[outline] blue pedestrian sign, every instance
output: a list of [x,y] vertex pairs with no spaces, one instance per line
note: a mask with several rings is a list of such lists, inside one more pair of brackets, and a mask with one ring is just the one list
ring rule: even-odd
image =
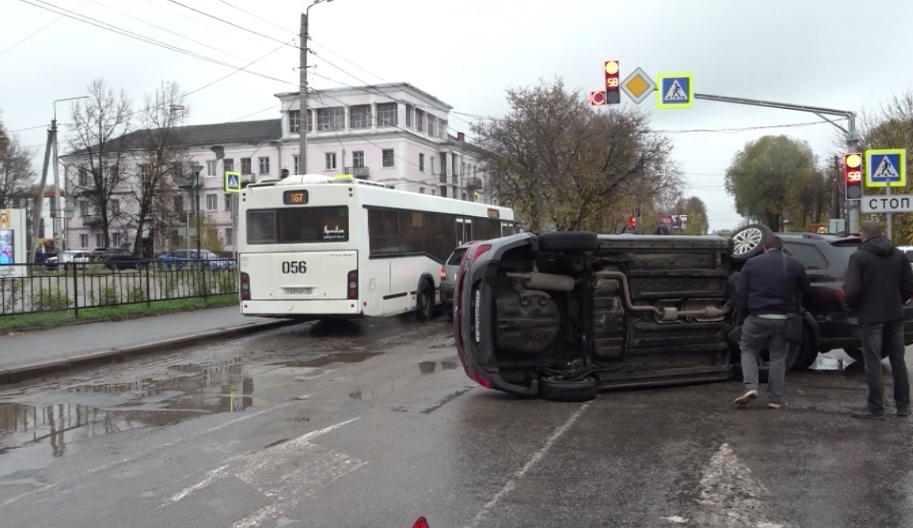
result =
[[225,192],[236,193],[241,193],[241,173],[237,172],[225,172],[224,188]]
[[878,149],[865,151],[866,168],[865,173],[865,185],[872,188],[897,187],[906,187],[905,149]]
[[694,96],[693,75],[689,73],[677,73],[675,74],[663,74],[657,75],[657,108],[662,109],[674,109],[693,108]]

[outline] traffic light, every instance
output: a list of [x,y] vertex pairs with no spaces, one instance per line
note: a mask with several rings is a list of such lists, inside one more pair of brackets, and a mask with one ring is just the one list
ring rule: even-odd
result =
[[863,194],[862,187],[862,155],[859,153],[850,153],[844,155],[844,159],[843,163],[844,167],[845,185],[845,195],[847,200],[860,200]]
[[628,222],[628,224],[629,228],[634,229],[636,228],[636,217],[634,216],[630,216]]
[[605,84],[606,97],[605,100],[606,104],[619,104],[621,99],[620,92],[619,61],[615,60],[611,60],[604,63]]

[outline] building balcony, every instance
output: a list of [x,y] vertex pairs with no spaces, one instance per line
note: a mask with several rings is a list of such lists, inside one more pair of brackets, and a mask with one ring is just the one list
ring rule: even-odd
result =
[[439,179],[439,183],[447,184],[447,175],[445,174],[440,174]]
[[352,174],[355,178],[364,179],[369,179],[369,167],[346,167],[345,172],[348,174]]
[[481,178],[477,177],[470,177],[466,179],[466,188],[469,190],[478,190],[482,188],[482,183]]
[[82,216],[82,220],[83,226],[88,227],[100,227],[102,224],[102,219],[101,215],[85,215],[87,216]]

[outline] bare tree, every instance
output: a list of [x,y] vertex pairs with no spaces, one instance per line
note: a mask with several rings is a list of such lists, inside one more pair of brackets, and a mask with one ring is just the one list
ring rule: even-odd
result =
[[136,150],[136,183],[130,189],[131,208],[131,224],[137,227],[133,246],[138,254],[142,252],[144,231],[169,230],[177,221],[174,205],[174,193],[177,188],[187,156],[179,127],[185,123],[188,108],[179,104],[185,97],[177,83],[170,83],[152,95],[146,96],[145,105],[141,120],[142,128],[129,136],[129,145]]
[[600,229],[629,214],[639,205],[652,206],[677,173],[666,168],[670,160],[671,141],[650,131],[647,115],[640,111],[612,109],[597,112],[588,106],[581,93],[568,91],[560,79],[551,84],[543,82],[532,88],[509,89],[506,96],[512,109],[507,116],[472,128],[485,152],[482,156],[488,167],[491,188],[499,200],[510,205],[526,221],[531,231],[538,231],[551,222],[559,229]]
[[12,195],[27,192],[33,182],[35,175],[31,163],[32,153],[22,146],[16,137],[7,132],[2,122],[0,122],[0,209],[7,208]]
[[73,153],[70,157],[75,160],[80,174],[73,184],[73,195],[86,198],[98,215],[105,246],[110,246],[110,230],[113,219],[123,214],[111,207],[114,197],[124,192],[123,185],[127,169],[127,144],[121,138],[130,130],[131,104],[125,92],[118,95],[100,79],[92,82],[88,88],[89,98],[86,103],[78,102],[73,105],[72,137],[69,142]]

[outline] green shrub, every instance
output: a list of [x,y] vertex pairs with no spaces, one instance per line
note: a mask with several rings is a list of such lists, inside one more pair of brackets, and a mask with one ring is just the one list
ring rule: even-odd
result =
[[31,307],[32,311],[43,311],[64,310],[70,307],[71,301],[66,291],[62,291],[55,286],[51,287],[42,287],[32,291],[31,300]]

